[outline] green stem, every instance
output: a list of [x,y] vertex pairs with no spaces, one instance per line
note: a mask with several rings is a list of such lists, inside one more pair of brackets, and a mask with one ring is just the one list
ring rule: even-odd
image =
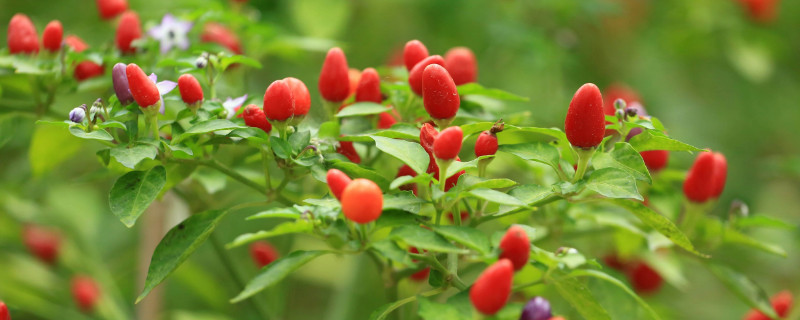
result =
[[266,187],[268,191],[272,190],[271,183],[271,178],[269,172],[269,162],[270,154],[264,148],[260,148],[261,153],[262,157],[262,164],[264,172],[265,180]]
[[[222,243],[216,234],[216,233],[211,232],[210,239],[214,248],[215,252],[226,270],[235,282],[238,289],[243,291],[245,287],[245,283],[242,276],[235,267],[226,252]],[[263,304],[258,303],[252,299],[248,299],[249,304],[251,305],[260,319],[269,319],[275,317],[268,311],[263,309]]]
[[232,169],[227,167],[216,159],[211,159],[209,160],[200,162],[200,164],[205,165],[212,168],[217,170],[223,173],[245,185],[261,193],[266,195],[267,193],[264,187],[243,176],[237,172]]
[[512,287],[512,291],[517,291],[530,287],[538,285],[544,284],[544,278],[541,279],[536,281],[517,285]]
[[444,292],[446,288],[442,287],[438,288],[412,296],[399,300],[388,307],[384,312],[385,315],[410,302],[416,301],[418,296],[427,297],[435,295]]
[[578,156],[578,162],[577,169],[573,178],[571,182],[575,183],[581,179],[584,175],[587,169],[589,161],[596,150],[596,148],[594,147],[586,149],[582,148],[577,148],[576,146],[575,150]]

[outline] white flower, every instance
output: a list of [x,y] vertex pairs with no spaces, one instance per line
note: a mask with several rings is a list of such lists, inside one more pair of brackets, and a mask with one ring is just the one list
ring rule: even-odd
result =
[[148,77],[152,82],[156,83],[160,96],[160,104],[161,106],[159,110],[160,114],[164,114],[165,110],[165,105],[163,102],[163,95],[164,95],[172,91],[177,86],[176,82],[165,80],[166,81],[157,82],[157,76],[155,73],[151,73]]
[[246,95],[236,98],[228,97],[224,103],[223,101],[223,106],[227,112],[226,118],[229,119],[233,118],[239,109],[242,105],[247,99],[247,93]]
[[149,35],[160,42],[160,52],[163,54],[169,51],[172,47],[176,46],[182,50],[186,50],[189,46],[190,43],[187,34],[191,29],[193,24],[187,21],[177,20],[172,14],[165,14],[160,25],[155,26],[148,31]]

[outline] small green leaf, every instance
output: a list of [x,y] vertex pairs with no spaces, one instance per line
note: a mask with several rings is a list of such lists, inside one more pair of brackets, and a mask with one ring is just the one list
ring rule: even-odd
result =
[[640,200],[644,200],[638,191],[635,179],[628,172],[615,168],[603,168],[593,172],[586,184],[586,188],[594,191],[604,196],[611,198],[630,198]]
[[773,228],[790,230],[794,230],[798,228],[798,226],[781,220],[776,218],[767,216],[762,214],[752,215],[750,216],[737,218],[734,223],[737,228],[758,227]]
[[376,136],[372,136],[378,149],[396,158],[409,166],[416,172],[426,172],[429,164],[430,158],[426,151],[422,147],[419,143]]
[[240,55],[234,55],[229,57],[225,57],[221,59],[221,69],[226,70],[230,65],[235,64],[240,64],[249,66],[257,69],[261,69],[262,67],[261,63],[257,60],[246,56]]
[[383,209],[396,209],[413,213],[417,213],[420,211],[421,205],[426,202],[413,195],[413,193],[407,192],[401,192],[403,193],[388,194],[384,196],[383,203]]
[[601,152],[596,152],[592,160],[592,164],[596,170],[609,167],[620,169],[632,175],[635,179],[651,183],[651,177],[647,168],[641,156],[630,144],[623,142],[619,142],[615,144],[614,150],[609,153]]
[[289,144],[294,152],[295,154],[299,154],[302,150],[308,146],[310,141],[310,131],[299,131],[301,132],[296,132],[291,135],[288,140]]
[[559,161],[559,153],[557,148],[547,143],[539,142],[533,142],[535,143],[512,144],[499,145],[498,151],[509,153],[526,160],[534,161],[546,164],[557,170]]
[[379,174],[375,171],[351,162],[334,160],[335,161],[331,161],[331,167],[342,171],[346,174],[353,179],[360,178],[364,178],[370,180],[374,182],[380,186],[382,190],[386,190],[390,183],[386,178]]
[[135,169],[135,166],[144,159],[155,159],[157,152],[157,148],[148,144],[140,144],[131,147],[125,146],[119,146],[110,150],[110,156],[116,159],[119,163],[128,168]]
[[230,130],[244,128],[248,128],[245,126],[241,126],[228,120],[224,119],[211,119],[196,124],[191,127],[187,130],[178,138],[173,141],[173,143],[177,143],[179,140],[189,136],[217,131],[226,130]]
[[576,277],[585,276],[592,277],[606,281],[618,287],[624,291],[629,295],[643,308],[648,312],[653,319],[660,319],[659,315],[640,297],[632,290],[621,281],[607,274],[597,270],[585,269],[579,269],[573,270],[566,276],[568,277]]
[[524,203],[530,205],[535,203],[548,197],[549,196],[554,194],[552,187],[546,187],[538,185],[528,184],[530,185],[523,185],[510,190],[508,194],[518,199]]
[[112,213],[116,216],[129,228],[133,226],[138,218],[157,196],[166,183],[166,169],[162,166],[157,166],[145,171],[132,171],[127,173],[118,179],[114,184],[109,194],[109,202]]
[[279,218],[300,219],[301,215],[296,208],[286,207],[288,208],[280,208],[272,209],[260,212],[250,216],[245,219],[247,220],[261,219],[268,218]]
[[456,307],[449,305],[430,301],[429,299],[422,297],[418,297],[419,305],[418,315],[423,319],[428,320],[457,320],[462,319]]
[[163,281],[195,251],[211,234],[220,220],[226,215],[226,211],[207,211],[191,216],[170,230],[159,243],[153,253],[147,275],[144,288],[136,301],[137,304],[148,295],[150,291]]
[[401,241],[411,246],[416,247],[421,250],[426,250],[436,252],[465,252],[461,249],[452,244],[441,236],[430,230],[417,226],[401,226],[391,231],[390,236],[392,239]]
[[338,118],[369,115],[378,114],[390,110],[385,106],[379,104],[371,102],[358,102],[360,103],[355,103],[344,108],[336,114],[337,119]]
[[292,155],[292,149],[288,142],[278,137],[274,136],[270,136],[269,139],[271,147],[276,156],[281,159],[289,159]]
[[391,210],[384,210],[378,219],[376,220],[375,229],[376,230],[383,228],[392,228],[397,226],[408,225],[416,225],[425,220],[429,219],[428,217],[424,216],[417,215],[417,214],[404,211],[389,209]]
[[482,132],[491,129],[494,124],[493,122],[479,122],[466,124],[460,126],[462,130],[464,138],[472,134]]
[[387,239],[386,239],[370,243],[371,248],[379,252],[380,254],[389,259],[396,262],[407,265],[414,265],[414,263],[406,251],[402,249],[394,242]]
[[448,178],[463,170],[470,168],[476,168],[480,160],[493,157],[494,156],[482,156],[472,160],[468,162],[453,161],[447,169],[445,174],[445,178]]
[[597,301],[586,286],[576,279],[562,276],[550,282],[564,299],[568,301],[586,320],[609,320],[611,319],[607,312]]
[[498,89],[493,89],[485,88],[479,84],[474,82],[461,85],[457,87],[459,95],[478,95],[496,99],[500,100],[515,101],[520,101],[525,102],[529,101],[529,98],[520,96]]
[[722,281],[725,285],[730,290],[744,302],[750,306],[757,309],[770,318],[778,318],[770,302],[768,297],[762,288],[750,278],[723,265],[707,263],[706,265],[712,273]]
[[279,282],[297,269],[314,259],[326,253],[326,251],[296,251],[271,263],[262,269],[260,273],[247,284],[242,292],[230,300],[231,303],[238,303]]
[[464,175],[461,179],[461,186],[467,191],[481,188],[492,189],[498,189],[511,187],[517,184],[512,180],[503,178],[497,179],[490,179],[480,178],[476,176],[468,175]]
[[612,203],[625,209],[637,216],[641,221],[665,236],[677,245],[690,252],[701,257],[707,258],[707,256],[698,252],[694,247],[686,235],[682,232],[668,219],[652,210],[640,202],[622,199],[610,199]]
[[482,232],[474,228],[457,226],[440,226],[434,227],[434,231],[446,238],[452,241],[459,243],[480,253],[485,255],[490,252],[490,243],[488,237]]
[[656,130],[647,130],[633,137],[629,142],[634,149],[639,152],[653,150],[684,151],[701,151],[703,150],[679,141],[670,138],[661,132]]
[[338,121],[328,121],[321,124],[319,128],[318,135],[319,138],[338,138],[340,135],[340,126]]
[[298,221],[285,222],[280,224],[268,231],[264,230],[253,233],[249,233],[243,234],[237,237],[230,243],[225,246],[229,249],[236,247],[258,240],[264,239],[277,236],[296,233],[307,233],[313,230],[313,224],[305,220],[296,220]]
[[473,190],[469,191],[468,194],[481,199],[500,204],[506,205],[517,206],[517,207],[526,206],[526,204],[514,197],[505,193],[490,189],[480,188]]
[[777,245],[758,240],[734,230],[730,229],[723,230],[723,241],[726,243],[731,243],[743,245],[758,249],[768,253],[774,254],[786,258],[788,253],[782,248]]
[[105,141],[110,141],[114,139],[109,133],[104,130],[96,130],[89,132],[83,130],[77,126],[73,126],[69,128],[69,132],[73,135],[79,138],[86,139],[100,140]]

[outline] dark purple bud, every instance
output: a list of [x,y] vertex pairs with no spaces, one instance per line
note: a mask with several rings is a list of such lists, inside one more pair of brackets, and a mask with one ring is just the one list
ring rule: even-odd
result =
[[645,109],[641,104],[637,102],[632,103],[626,107],[626,111],[630,112],[630,110],[634,110],[636,111],[636,115],[645,117],[649,116]]
[[525,306],[520,317],[520,320],[549,320],[552,316],[550,304],[546,299],[537,296],[531,299]]
[[631,129],[626,137],[626,142],[633,138],[635,136],[643,132],[643,129],[638,127]]
[[81,123],[84,121],[85,117],[85,105],[83,105],[83,106],[72,109],[69,114],[69,120],[75,123]]
[[112,78],[114,90],[116,95],[118,99],[122,105],[127,105],[133,102],[134,100],[130,90],[126,73],[126,65],[122,63],[118,63],[113,67],[112,74]]

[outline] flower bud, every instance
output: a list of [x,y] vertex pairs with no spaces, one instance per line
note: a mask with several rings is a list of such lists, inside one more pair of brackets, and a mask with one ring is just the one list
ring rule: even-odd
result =
[[352,181],[345,173],[337,169],[330,169],[327,174],[326,178],[326,182],[331,192],[337,199],[341,201],[342,194],[347,185]]
[[113,18],[118,15],[126,11],[128,8],[127,0],[97,0],[97,4],[99,13],[102,19],[107,20]]
[[38,53],[39,49],[38,35],[35,27],[33,23],[27,15],[20,13],[16,13],[9,22],[7,37],[7,42],[10,54],[15,54],[22,53],[33,54]]
[[460,105],[460,98],[455,83],[443,66],[433,64],[426,67],[423,73],[422,85],[423,87],[423,104],[428,114],[434,119],[451,119],[455,117]]
[[499,256],[500,260],[504,258],[512,262],[515,270],[520,270],[528,263],[530,252],[530,242],[526,232],[523,228],[517,225],[512,225],[507,231],[503,237],[499,245],[501,252]]
[[493,315],[503,308],[507,302],[511,292],[513,277],[513,263],[507,259],[500,259],[499,261],[490,266],[481,273],[473,285],[470,290],[470,300],[475,309],[486,315]]
[[549,301],[543,298],[538,296],[529,300],[524,307],[521,315],[519,320],[550,320],[552,316],[551,307]]
[[429,52],[422,42],[418,40],[412,40],[407,42],[404,48],[403,53],[403,61],[405,65],[406,69],[410,71],[416,64],[429,56]]
[[184,103],[190,106],[190,108],[199,108],[202,103],[204,97],[203,90],[200,84],[196,78],[190,74],[184,74],[179,77],[178,82],[179,91],[182,99]]
[[[443,58],[437,54],[433,56],[429,56],[418,63],[409,71],[409,75],[408,79],[411,89],[419,96],[423,96],[423,73],[427,66],[434,64],[436,64],[440,66],[444,66],[445,62]],[[449,81],[452,82],[452,79]]]
[[195,66],[199,69],[203,69],[207,67],[208,63],[208,59],[204,56],[199,56],[195,61]]
[[369,180],[360,178],[354,180],[347,185],[342,194],[341,204],[344,215],[349,219],[360,224],[365,224],[375,220],[381,215],[383,208],[383,195],[381,189],[373,182]]
[[251,104],[246,106],[242,114],[244,120],[246,125],[248,126],[262,129],[264,132],[269,133],[272,127],[268,121],[266,116],[263,110],[255,105]]
[[69,112],[69,120],[75,123],[81,123],[85,120],[86,112],[85,110],[86,106],[85,104],[80,107],[77,107],[73,109]]
[[112,70],[112,77],[113,87],[118,100],[120,101],[121,105],[125,106],[133,102],[134,100],[129,87],[126,72],[126,65],[122,63],[117,63]]
[[444,66],[452,77],[455,84],[460,85],[473,82],[476,82],[477,76],[477,62],[474,54],[468,47],[456,47],[449,50],[444,56],[445,64]]
[[599,89],[594,84],[588,83],[582,86],[577,90],[570,103],[565,122],[565,130],[568,139],[573,146],[583,148],[590,148],[595,147],[602,141],[605,131],[605,119],[603,111],[603,100]]
[[617,109],[625,109],[627,105],[640,102],[640,96],[631,88],[623,84],[615,83],[606,88],[603,95],[604,96],[603,103],[604,104],[603,108],[606,115],[614,115]]
[[284,121],[290,118],[295,111],[295,105],[292,95],[292,91],[285,80],[276,80],[269,86],[265,92],[264,99],[264,112],[268,119],[275,121]]
[[48,23],[43,32],[42,41],[43,47],[49,51],[54,52],[58,51],[61,47],[62,40],[63,34],[63,28],[61,23],[57,20],[53,20]]
[[455,126],[443,130],[436,138],[433,145],[434,154],[438,159],[447,160],[455,159],[460,151],[462,145],[463,133],[462,128]]
[[380,88],[380,79],[377,71],[373,68],[367,68],[362,72],[358,86],[355,95],[355,102],[372,102],[380,104],[383,99]]
[[116,47],[124,54],[132,54],[136,52],[136,48],[132,46],[132,42],[142,37],[142,32],[139,17],[134,11],[127,11],[122,14],[116,33]]
[[75,303],[82,312],[89,313],[94,309],[100,297],[100,289],[94,280],[87,276],[75,276],[72,280],[72,293]]
[[268,265],[279,258],[279,254],[277,250],[268,243],[264,241],[255,241],[250,246],[250,251],[251,257],[258,268],[262,268]]
[[323,98],[328,101],[333,102],[340,102],[344,100],[348,97],[350,89],[349,71],[345,54],[340,48],[334,47],[328,51],[319,77],[318,88]]
[[160,101],[160,94],[156,85],[144,72],[137,64],[129,64],[126,68],[126,73],[131,95],[140,107],[145,108],[155,105]]

